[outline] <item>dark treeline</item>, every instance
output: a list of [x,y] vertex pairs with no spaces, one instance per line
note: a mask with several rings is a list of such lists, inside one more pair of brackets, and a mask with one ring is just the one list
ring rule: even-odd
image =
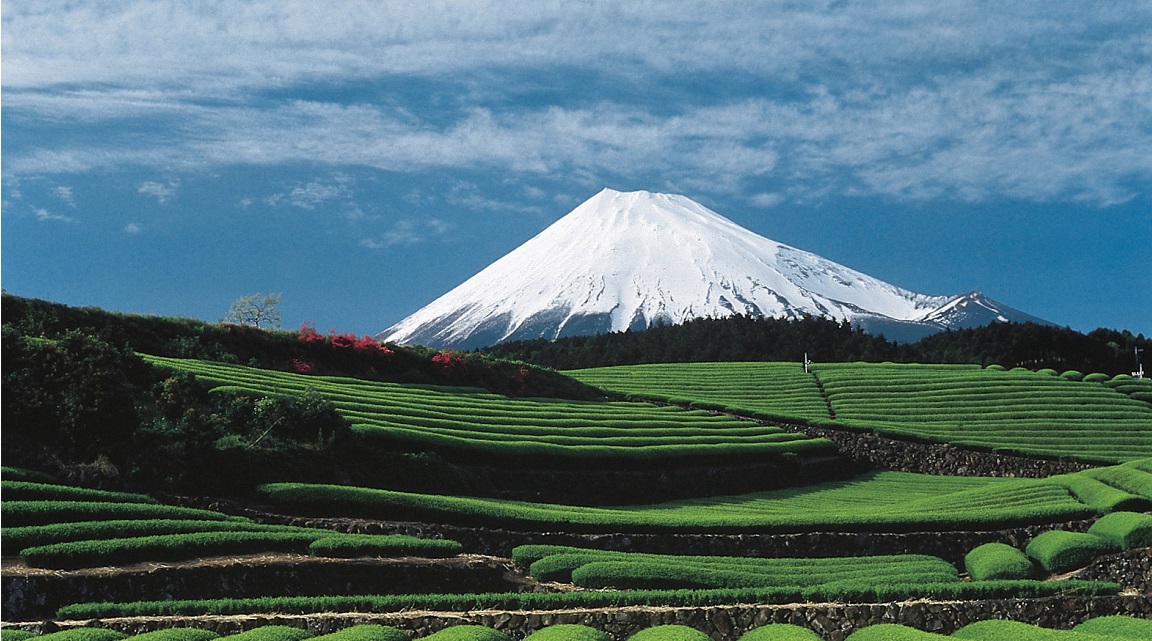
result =
[[1087,373],[1102,372],[1112,375],[1132,372],[1135,366],[1134,348],[1149,349],[1152,341],[1130,332],[1101,329],[1085,334],[1070,329],[1027,323],[1000,323],[973,329],[943,331],[913,343],[898,343],[853,327],[849,323],[817,318],[791,320],[737,316],[720,319],[696,319],[680,325],[588,336],[513,342],[483,349],[486,353],[558,369],[567,369],[644,363],[726,361],[801,361],[806,353],[812,361],[839,362],[845,361],[998,364],[1011,367],[1074,369]]

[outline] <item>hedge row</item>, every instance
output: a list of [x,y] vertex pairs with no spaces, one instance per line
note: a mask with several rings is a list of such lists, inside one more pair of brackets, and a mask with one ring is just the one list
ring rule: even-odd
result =
[[1083,566],[1097,557],[1114,550],[1105,540],[1091,534],[1059,530],[1050,530],[1042,533],[1033,538],[1025,548],[1025,553],[1048,572],[1060,572]]
[[1027,579],[1033,575],[1033,564],[1030,558],[1023,552],[1014,547],[1003,543],[993,542],[976,547],[966,555],[964,560],[965,568],[972,579],[977,581],[992,580]]
[[1118,593],[1122,587],[1115,583],[1070,580],[1066,581],[1015,581],[955,582],[909,586],[875,586],[857,585],[799,590],[786,588],[683,590],[649,590],[437,594],[306,597],[269,597],[245,599],[143,601],[120,603],[84,603],[65,606],[56,612],[59,619],[86,619],[128,616],[180,616],[258,614],[271,612],[303,614],[322,612],[393,612],[410,609],[417,610],[465,611],[483,609],[522,610],[643,606],[692,607],[732,603],[784,603],[806,601],[884,602],[899,598],[928,598],[948,600],[1008,598],[1029,598],[1060,594],[1106,595]]
[[671,555],[622,552],[560,546],[529,545],[515,548],[512,553],[513,559],[525,566],[533,577],[541,581],[570,581],[579,587],[631,589],[795,587],[800,588],[862,580],[877,584],[898,583],[943,583],[960,580],[953,565],[935,557],[918,555],[812,558],[761,558]]
[[1096,512],[1070,495],[1065,484],[1043,480],[947,477],[895,472],[865,474],[852,480],[736,496],[686,500],[639,507],[585,507],[482,498],[421,494],[357,487],[292,483],[266,484],[259,489],[267,500],[285,510],[375,518],[414,518],[515,528],[561,527],[582,531],[657,531],[684,530],[719,532],[865,531],[966,530],[1063,521],[1090,517]]
[[155,500],[145,495],[121,492],[115,492],[50,483],[12,480],[6,479],[0,482],[0,489],[6,500],[48,500],[156,504]]
[[441,448],[517,458],[601,458],[640,460],[676,457],[773,456],[835,449],[832,442],[703,411],[655,407],[648,403],[598,402],[511,398],[467,388],[437,388],[332,377],[311,376],[196,360],[146,357],[153,364],[189,372],[216,385],[217,389],[259,395],[274,395],[312,390],[330,400],[358,433],[401,445]]
[[147,503],[119,503],[84,501],[33,501],[5,500],[0,505],[0,515],[6,527],[21,527],[65,522],[152,519],[204,520],[209,521],[248,521],[242,517],[230,516],[215,511]]

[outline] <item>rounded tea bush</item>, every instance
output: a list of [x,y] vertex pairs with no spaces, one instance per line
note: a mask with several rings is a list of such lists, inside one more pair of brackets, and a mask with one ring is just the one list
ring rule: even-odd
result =
[[1084,377],[1083,373],[1077,370],[1067,370],[1061,374],[1060,373],[1060,377],[1072,381],[1082,381]]
[[988,370],[999,371],[1004,371],[1007,369],[1003,366],[998,364],[989,364],[984,368]]
[[531,633],[523,641],[613,641],[609,635],[592,627],[576,624],[556,624]]
[[1025,550],[1026,554],[1049,572],[1060,572],[1084,566],[1097,557],[1109,552],[1113,548],[1103,539],[1091,534],[1058,530],[1051,530],[1038,535],[1030,541]]
[[227,637],[228,641],[302,641],[313,636],[307,630],[283,625],[266,625]]
[[801,626],[789,624],[771,624],[751,629],[741,636],[737,641],[823,641],[822,637],[810,629]]
[[1125,550],[1148,547],[1152,547],[1152,514],[1147,514],[1135,512],[1113,512],[1100,518],[1089,528],[1088,533],[1102,539],[1112,546]]
[[317,641],[408,641],[409,637],[406,633],[396,628],[375,624],[362,624],[351,626],[335,632],[311,638]]
[[511,641],[510,637],[503,632],[482,625],[456,625],[442,630],[422,638],[425,641]]
[[675,624],[654,626],[638,632],[630,637],[628,641],[711,641],[711,637],[696,629],[688,626]]
[[1003,543],[993,542],[976,547],[966,555],[964,560],[966,571],[974,581],[992,580],[1023,579],[1030,578],[1033,572],[1033,563],[1025,553],[1012,546]]
[[167,628],[132,636],[133,641],[211,641],[218,638],[219,634],[210,630],[191,628]]
[[1044,368],[1036,371],[1036,373],[1040,374],[1044,374],[1052,376],[1057,376],[1058,372],[1054,369],[1048,368]]
[[1097,372],[1086,375],[1082,380],[1085,382],[1090,382],[1103,383],[1109,381],[1110,377],[1106,374]]

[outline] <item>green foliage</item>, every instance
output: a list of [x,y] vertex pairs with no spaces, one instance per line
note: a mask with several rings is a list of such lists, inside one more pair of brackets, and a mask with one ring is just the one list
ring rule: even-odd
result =
[[676,457],[756,457],[830,451],[833,443],[753,422],[700,411],[638,403],[516,399],[472,389],[408,385],[305,375],[201,361],[147,357],[153,364],[195,374],[199,379],[219,385],[213,393],[268,397],[257,403],[272,403],[281,396],[310,391],[327,399],[351,423],[356,434],[382,446],[415,446],[518,459],[532,458],[538,466],[544,458],[649,460]]
[[473,625],[454,625],[422,638],[426,641],[512,641],[507,634],[485,626]]
[[942,641],[952,639],[948,636],[919,630],[902,624],[883,623],[868,626],[860,629],[849,635],[845,641]]
[[[62,607],[56,612],[60,619],[87,619],[120,616],[175,616],[252,614],[282,612],[308,613],[325,612],[393,612],[407,610],[469,611],[480,609],[537,610],[576,608],[606,608],[631,606],[696,607],[729,603],[792,603],[807,596],[793,588],[758,588],[753,589],[583,591],[561,592],[520,592],[473,594],[436,594],[306,597],[265,597],[246,599],[139,601],[123,603],[79,603]],[[961,582],[913,586],[892,586],[880,592],[886,597],[928,597],[947,600],[1014,598],[1031,598],[1059,594],[1105,595],[1118,593],[1121,587],[1114,583],[1070,580],[1066,581],[993,581],[973,583]],[[831,594],[842,600],[862,600],[876,597],[878,591],[865,585],[811,592],[813,597],[824,601]]]
[[102,628],[86,628],[74,628],[51,633],[37,637],[37,641],[120,641],[128,636],[121,632],[115,630]]
[[1113,639],[1077,630],[1063,630],[1043,628],[1032,624],[1017,621],[993,619],[968,624],[952,634],[952,639],[970,639],[974,641],[1018,641],[1022,639],[1038,641],[1114,641]]
[[1104,540],[1091,534],[1058,530],[1050,530],[1042,533],[1033,538],[1026,547],[1025,553],[1048,572],[1061,572],[1084,566],[1095,558],[1111,551],[1109,544]]
[[629,641],[711,641],[710,637],[699,630],[683,625],[670,624],[655,626],[640,631],[629,637]]
[[822,637],[810,629],[790,624],[769,624],[752,629],[740,636],[738,641],[823,641]]
[[1152,498],[1142,496],[1125,491],[1107,484],[1083,473],[1050,476],[1050,479],[1064,484],[1077,499],[1089,506],[1098,513],[1106,513],[1116,510],[1123,510],[1144,509],[1152,507]]
[[964,562],[966,570],[972,579],[976,581],[1010,579],[1027,579],[1033,574],[1033,564],[1026,554],[1016,548],[1006,544],[994,542],[976,547],[965,556]]
[[851,480],[734,496],[685,500],[642,506],[591,507],[412,493],[357,487],[292,483],[268,484],[258,488],[267,500],[285,510],[370,518],[424,518],[440,522],[460,522],[517,528],[563,528],[570,531],[607,532],[629,531],[786,532],[825,531],[903,531],[984,529],[1085,518],[1095,512],[1071,496],[1063,482],[1034,479],[950,477],[894,472],[864,474]]
[[38,636],[35,632],[10,628],[0,629],[0,641],[24,641],[27,639]]
[[370,535],[343,534],[316,539],[308,546],[309,553],[316,556],[351,558],[363,556],[401,556],[446,557],[456,555],[462,551],[462,545],[455,541],[443,539],[423,539],[405,535]]
[[959,365],[927,365],[884,363],[817,363],[810,368],[821,383],[838,422],[855,427],[867,428],[883,436],[948,443],[997,452],[1101,462],[1119,462],[1152,456],[1152,406],[1105,387],[1024,371],[1003,371]]
[[1111,379],[1107,374],[1096,372],[1098,373],[1091,373],[1085,376],[1082,380],[1087,383],[1102,383],[1107,382]]
[[1152,514],[1129,512],[1115,512],[1101,517],[1089,528],[1088,533],[1106,541],[1109,546],[1125,550],[1148,547],[1152,547]]
[[220,635],[210,630],[191,628],[168,628],[140,634],[130,637],[134,641],[211,641],[219,637]]
[[127,442],[140,423],[135,401],[139,384],[149,377],[149,367],[128,350],[77,330],[70,330],[53,339],[24,334],[6,322],[3,327],[3,414],[5,418],[5,452],[28,451],[46,448],[70,460],[88,460],[101,453],[116,461],[121,460]]
[[0,486],[6,500],[47,500],[105,502],[156,504],[155,500],[144,495],[120,492],[114,492],[73,486],[35,482],[2,480]]
[[6,481],[22,481],[42,483],[54,483],[58,480],[52,475],[39,471],[13,467],[4,466],[0,468],[0,478]]
[[227,636],[228,641],[301,641],[312,637],[311,633],[303,629],[282,625],[264,625],[259,627],[236,634]]
[[556,624],[541,629],[531,633],[525,637],[524,641],[613,641],[609,635],[592,627],[576,624]]
[[1152,620],[1120,615],[1111,615],[1092,618],[1074,627],[1075,631],[1093,634],[1108,635],[1127,639],[1140,640],[1152,639]]
[[6,501],[0,502],[0,512],[6,527],[18,527],[59,523],[71,521],[97,521],[143,519],[173,519],[237,521],[247,521],[242,517],[230,516],[214,511],[155,504],[66,501]]
[[361,624],[348,627],[338,631],[312,638],[318,641],[408,641],[409,637],[405,632],[393,627],[374,624]]
[[303,553],[314,539],[325,535],[314,531],[281,531],[277,532],[202,532],[61,543],[23,549],[21,555],[28,566],[61,569],[73,569],[127,564],[148,561],[175,561],[210,556],[233,555],[274,551]]
[[1077,370],[1068,370],[1060,374],[1061,377],[1071,381],[1082,381],[1084,377],[1083,373]]

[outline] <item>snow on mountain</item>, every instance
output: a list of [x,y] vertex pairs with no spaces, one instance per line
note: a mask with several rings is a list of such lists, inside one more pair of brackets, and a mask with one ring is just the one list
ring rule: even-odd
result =
[[911,340],[944,328],[968,326],[977,315],[984,324],[993,320],[1021,320],[1026,315],[973,292],[959,296],[931,296],[907,291],[816,255],[755,234],[686,197],[640,191],[623,193],[606,188],[533,238],[433,302],[378,335],[383,341],[467,349],[513,340],[547,338],[646,328],[655,324],[673,324],[700,317],[721,317],[737,314],[791,318],[814,316],[850,321],[900,340]]

